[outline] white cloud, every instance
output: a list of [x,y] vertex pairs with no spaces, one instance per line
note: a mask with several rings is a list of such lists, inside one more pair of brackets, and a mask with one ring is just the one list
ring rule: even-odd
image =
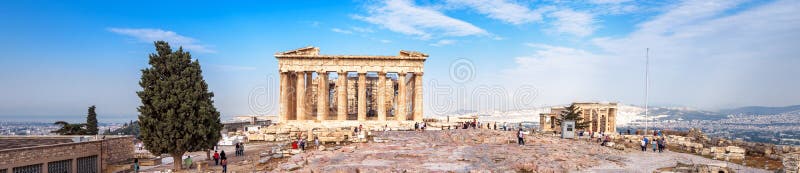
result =
[[628,2],[633,1],[631,0],[589,0],[590,3],[597,4],[616,4]]
[[344,34],[352,34],[353,32],[351,31],[338,28],[332,28],[331,31]]
[[591,35],[597,27],[595,24],[596,22],[593,15],[589,13],[575,11],[570,9],[562,9],[549,14],[556,19],[552,22],[555,32],[560,33],[564,33],[571,34],[576,36],[583,37]]
[[434,43],[429,44],[429,45],[439,47],[447,45],[450,45],[456,43],[456,41],[454,40],[450,40],[444,39],[446,40],[440,40]]
[[532,10],[525,6],[504,0],[448,0],[448,3],[467,6],[476,10],[480,13],[486,15],[491,18],[503,21],[508,23],[517,25],[527,23],[541,21],[542,19],[541,10]]
[[109,31],[119,34],[133,37],[140,41],[145,42],[159,41],[160,40],[166,41],[173,45],[177,45],[189,50],[198,52],[203,53],[216,53],[216,50],[211,49],[209,45],[200,44],[196,39],[180,35],[172,31],[168,31],[159,29],[139,28],[109,28]]
[[357,15],[353,18],[378,25],[389,30],[403,34],[416,36],[421,39],[425,40],[437,37],[448,36],[463,36],[488,35],[488,32],[467,22],[450,17],[437,10],[418,6],[407,0],[387,0],[382,4],[368,7],[368,15],[365,16]]
[[527,44],[536,49],[529,55],[516,58],[517,67],[503,71],[509,80],[532,83],[542,91],[541,100],[551,104],[566,103],[572,101],[620,101],[636,104],[643,103],[644,87],[644,63],[645,49],[650,47],[651,103],[680,104],[710,109],[752,105],[779,106],[800,102],[800,92],[796,92],[796,88],[800,88],[800,80],[788,80],[800,72],[800,54],[796,47],[800,42],[800,16],[795,14],[800,8],[800,2],[791,0],[780,0],[753,7],[746,7],[733,14],[726,12],[739,7],[742,2],[720,1],[690,1],[682,3],[653,18],[638,25],[634,32],[618,38],[600,38],[591,40],[592,45],[598,47],[597,51],[559,46],[536,44]]
[[390,43],[393,41],[389,40],[386,40],[384,39],[379,41],[382,43]]

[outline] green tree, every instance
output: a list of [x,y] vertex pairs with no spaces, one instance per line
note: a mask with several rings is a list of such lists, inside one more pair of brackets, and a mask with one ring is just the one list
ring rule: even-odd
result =
[[583,129],[588,127],[591,122],[591,121],[586,120],[585,121],[581,115],[582,112],[580,108],[574,104],[571,105],[565,108],[565,110],[561,112],[559,118],[556,119],[556,124],[560,126],[562,121],[567,120],[573,120],[577,123],[575,123],[575,128],[578,129]]
[[96,107],[97,106],[93,105],[88,108],[88,111],[86,123],[86,135],[97,135],[99,131],[98,126],[97,115],[95,111]]
[[[186,152],[201,151],[211,149],[221,138],[220,131],[222,127],[220,120],[220,114],[213,105],[213,93],[208,91],[208,87],[202,76],[199,60],[193,61],[189,52],[184,52],[182,48],[173,52],[168,43],[163,41],[155,41],[156,53],[150,54],[149,59],[150,67],[141,70],[142,75],[139,83],[143,90],[137,92],[142,105],[138,107],[139,115],[140,136],[147,149],[155,155],[168,154],[176,159],[176,163],[180,163],[179,159]],[[174,170],[181,170],[181,164],[174,164]]]
[[85,131],[84,126],[85,128],[85,124],[81,123],[77,124],[71,124],[64,121],[58,121],[53,124],[55,125],[59,125],[62,127],[61,128],[57,130],[51,131],[51,133],[55,133],[61,135],[83,135]]

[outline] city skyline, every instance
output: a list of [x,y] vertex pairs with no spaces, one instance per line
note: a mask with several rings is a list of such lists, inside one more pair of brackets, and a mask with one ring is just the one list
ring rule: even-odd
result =
[[[583,2],[493,1],[485,4],[475,1],[388,1],[308,1],[309,6],[288,2],[241,2],[230,4],[159,2],[155,1],[124,4],[97,1],[69,3],[63,2],[4,2],[0,6],[0,38],[0,51],[4,52],[0,61],[0,118],[84,115],[88,106],[97,105],[99,118],[116,117],[134,119],[137,113],[140,70],[147,67],[147,55],[154,52],[152,41],[164,40],[188,50],[200,62],[217,107],[224,119],[238,115],[273,114],[277,111],[277,63],[274,53],[312,45],[320,48],[322,54],[347,54],[396,55],[398,50],[412,50],[429,54],[425,69],[426,115],[449,111],[430,109],[439,100],[456,100],[447,110],[497,109],[494,105],[525,103],[503,109],[528,108],[565,104],[575,101],[611,101],[637,105],[644,105],[644,65],[645,49],[650,47],[651,77],[650,103],[657,105],[680,105],[712,110],[748,106],[780,106],[800,104],[800,81],[791,79],[800,72],[800,52],[793,48],[800,44],[800,2],[784,0],[768,1],[693,1],[665,2],[622,0],[595,0]],[[503,96],[492,103],[464,101],[481,99],[469,94],[449,93],[447,98],[437,97],[438,88],[449,88],[470,93],[483,88],[502,90]],[[529,94],[520,99],[515,92],[521,90]]]

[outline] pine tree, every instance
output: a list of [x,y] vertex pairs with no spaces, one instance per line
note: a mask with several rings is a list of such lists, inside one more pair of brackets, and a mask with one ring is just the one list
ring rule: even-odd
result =
[[560,126],[562,121],[567,120],[574,120],[575,122],[575,129],[583,129],[589,127],[590,122],[592,121],[584,121],[583,117],[581,116],[581,112],[580,107],[577,106],[573,104],[565,108],[565,110],[561,112],[559,118],[556,119],[556,124]]
[[96,107],[97,106],[93,105],[88,108],[88,111],[86,123],[86,135],[97,135],[99,131],[98,126],[97,115],[95,111]]
[[76,124],[71,124],[64,121],[58,121],[53,124],[62,126],[61,128],[53,131],[51,131],[51,133],[55,133],[61,135],[83,135],[85,134],[85,130],[84,128],[86,125],[82,123]]
[[[211,149],[221,138],[220,131],[222,127],[220,120],[220,114],[213,105],[213,93],[208,91],[208,86],[202,77],[202,73],[198,60],[193,61],[189,52],[184,52],[182,48],[173,52],[167,42],[159,41],[154,43],[157,51],[149,56],[150,67],[143,69],[141,79],[139,83],[143,90],[137,92],[142,104],[138,109],[140,113],[139,117],[140,135],[147,149],[154,155],[169,154],[174,158],[181,158],[185,152],[201,151]],[[181,170],[181,164],[173,164],[176,170]]]

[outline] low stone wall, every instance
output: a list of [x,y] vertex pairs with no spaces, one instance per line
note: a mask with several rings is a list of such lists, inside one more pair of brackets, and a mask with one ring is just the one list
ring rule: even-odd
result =
[[[123,165],[129,163],[133,157],[134,148],[132,136],[108,136],[104,139],[91,141],[63,143],[59,144],[38,146],[0,150],[0,165],[0,169],[6,169],[10,170],[15,167],[43,163],[43,165],[49,162],[64,160],[69,160],[83,157],[98,156],[98,166],[102,171],[111,167],[108,165]],[[62,136],[65,138],[71,138],[74,136]],[[36,137],[30,137],[31,140],[36,140]],[[73,166],[76,162],[73,160]]]

